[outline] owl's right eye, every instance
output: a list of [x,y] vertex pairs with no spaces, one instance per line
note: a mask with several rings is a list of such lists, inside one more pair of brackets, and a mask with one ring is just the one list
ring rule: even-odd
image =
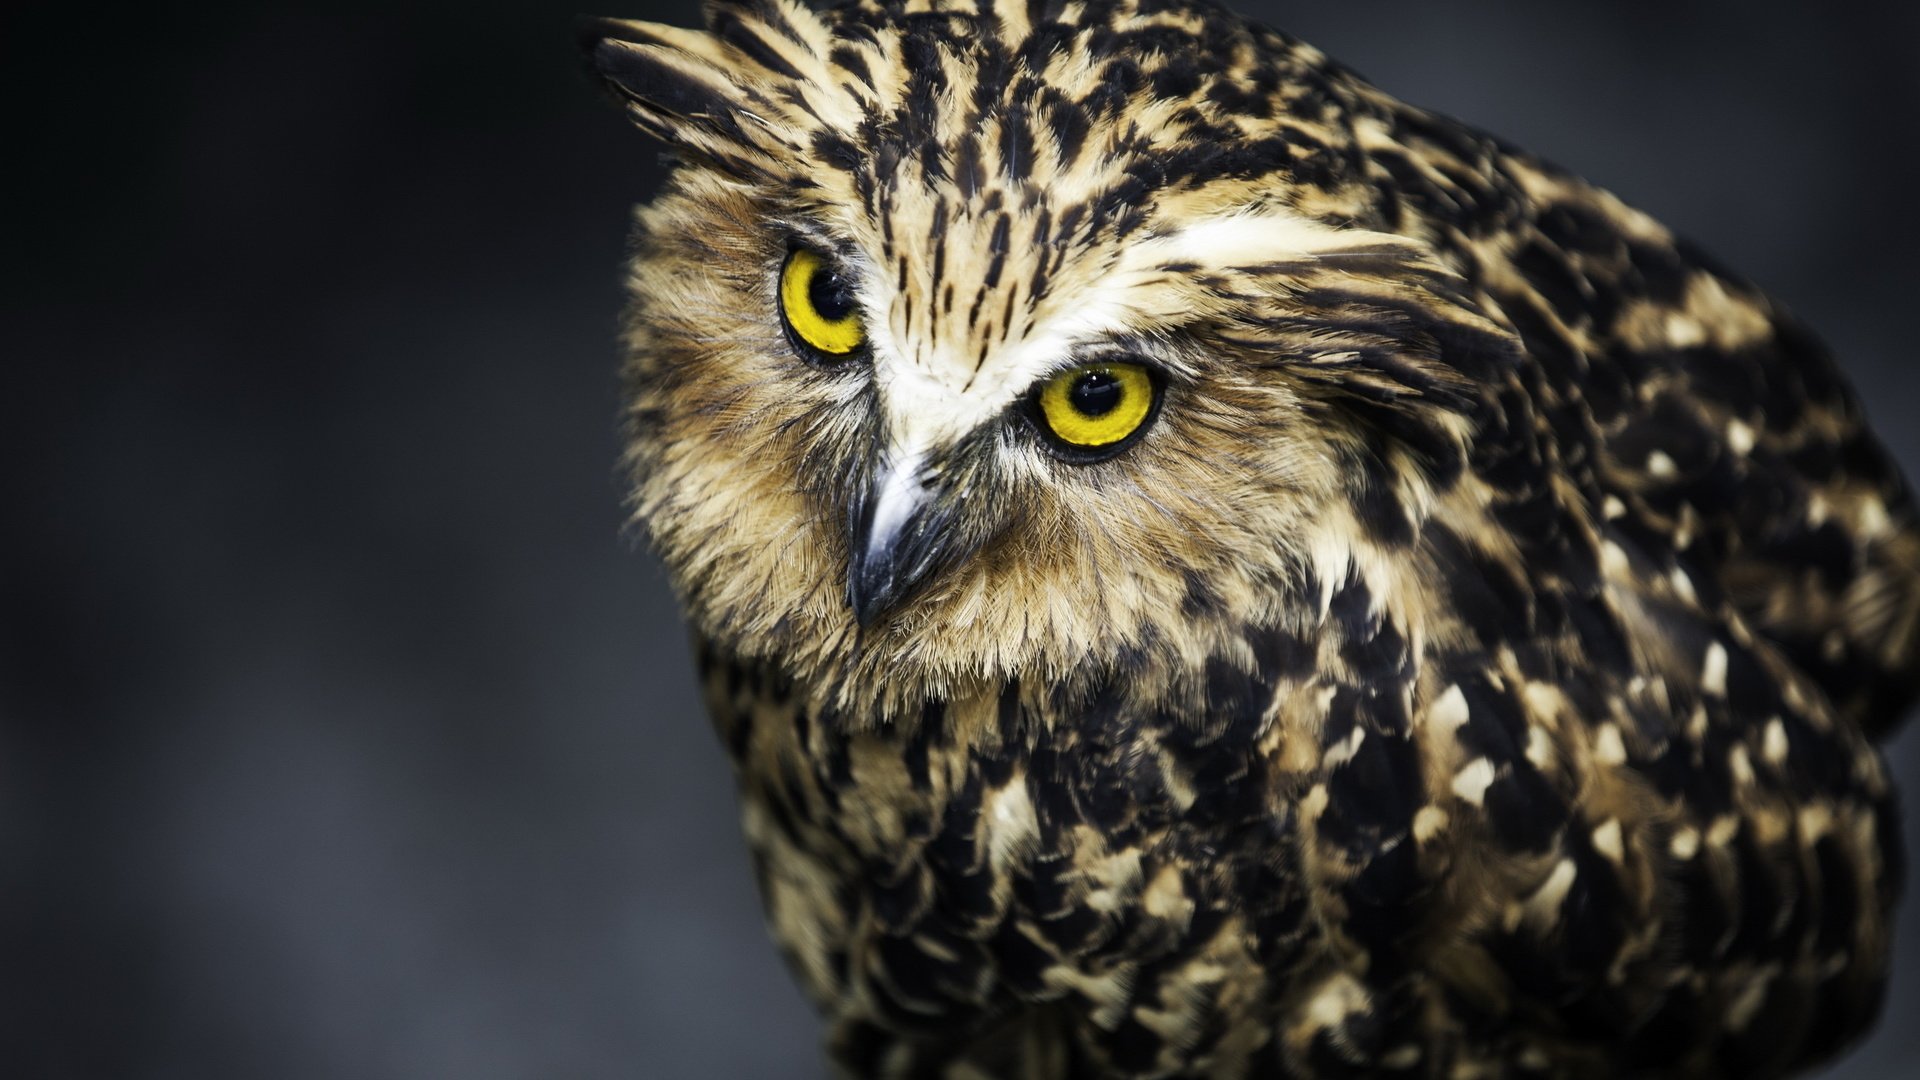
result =
[[1160,385],[1151,369],[1142,364],[1118,361],[1095,363],[1063,371],[1040,383],[1029,397],[1028,412],[1056,454],[1074,462],[1102,461],[1133,444],[1159,410]]
[[853,357],[865,343],[866,337],[859,315],[852,281],[820,254],[803,246],[792,249],[782,267],[778,291],[782,318],[792,344],[803,357],[818,364],[835,365]]

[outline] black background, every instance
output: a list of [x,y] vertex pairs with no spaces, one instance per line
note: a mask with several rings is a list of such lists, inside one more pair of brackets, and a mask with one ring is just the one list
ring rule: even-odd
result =
[[[761,932],[723,760],[695,702],[686,645],[660,571],[622,528],[612,348],[627,209],[655,186],[657,153],[579,73],[565,6],[394,4],[377,16],[225,7],[5,15],[4,290],[0,298],[0,1058],[8,1075],[63,1077],[818,1077],[814,1024]],[[1911,360],[1919,231],[1909,147],[1920,128],[1920,6],[1853,3],[1246,3],[1411,100],[1469,119],[1610,185],[1778,293],[1831,340],[1909,472],[1920,472],[1920,376]],[[1920,929],[1910,904],[1889,1014],[1846,1075],[1905,1075],[1920,1047]],[[1908,732],[1891,752],[1910,789],[1920,785],[1920,738]],[[694,5],[632,3],[612,13],[693,22]]]

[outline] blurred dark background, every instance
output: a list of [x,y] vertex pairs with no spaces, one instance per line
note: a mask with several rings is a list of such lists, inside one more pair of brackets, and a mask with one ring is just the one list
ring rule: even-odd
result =
[[[658,155],[581,76],[571,45],[570,6],[393,4],[376,16],[201,5],[0,15],[6,94],[0,378],[0,1061],[18,1077],[818,1077],[814,1024],[761,930],[723,758],[697,705],[681,628],[660,571],[622,529],[612,345],[628,207],[655,188]],[[1882,3],[1244,3],[1409,99],[1469,119],[1606,183],[1774,290],[1830,339],[1910,473],[1920,474],[1920,371],[1911,360],[1920,220],[1912,211],[1912,143],[1920,131],[1920,6]],[[1920,1044],[1920,922],[1909,904],[1894,995],[1879,1032],[1838,1073],[1908,1077]],[[605,13],[695,21],[694,3],[629,1]],[[1910,731],[1890,749],[1910,791],[1920,790],[1920,739]]]

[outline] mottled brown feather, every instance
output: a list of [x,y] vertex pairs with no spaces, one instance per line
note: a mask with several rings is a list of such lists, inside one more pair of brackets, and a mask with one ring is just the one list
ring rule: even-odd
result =
[[[1305,45],[1198,0],[1032,3],[714,3],[706,33],[622,22],[588,27],[597,67],[645,130],[671,143],[683,162],[638,220],[626,369],[636,510],[687,606],[714,720],[737,766],[744,819],[774,935],[825,1015],[837,1067],[860,1076],[1779,1076],[1828,1057],[1870,1022],[1883,987],[1898,872],[1894,799],[1875,745],[1914,696],[1920,543],[1911,497],[1823,347],[1772,302],[1612,196],[1471,129],[1396,102]],[[1154,366],[1167,387],[1153,426],[1116,458],[1084,465],[1047,452],[1021,410],[1036,381],[1076,358],[1120,353]],[[909,593],[863,626],[849,605],[849,566],[876,488],[905,447],[917,455],[941,554]],[[792,245],[823,251],[855,278],[869,349],[850,365],[808,364],[783,334],[774,282]]]

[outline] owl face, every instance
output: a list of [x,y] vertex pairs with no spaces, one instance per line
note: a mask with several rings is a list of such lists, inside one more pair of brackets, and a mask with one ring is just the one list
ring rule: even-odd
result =
[[[1245,626],[1305,620],[1359,558],[1387,561],[1436,488],[1458,477],[1483,369],[1511,357],[1506,343],[1419,245],[1363,225],[1380,218],[1362,169],[1333,169],[1354,136],[1323,121],[1311,50],[1186,40],[1179,9],[1163,11],[1151,46],[1112,40],[1133,9],[1099,9],[1074,31],[1028,26],[1023,16],[766,5],[715,9],[711,34],[611,21],[593,27],[595,62],[639,125],[680,151],[667,191],[641,212],[627,333],[631,431],[638,511],[701,632],[743,654],[773,657],[844,705],[880,702],[903,673],[922,695],[1034,676],[1053,684],[1102,665],[1193,667],[1233,651]],[[1303,87],[1298,115],[1237,115],[1228,106],[1233,86],[1289,79]],[[1182,634],[1157,630],[1182,612]]]

